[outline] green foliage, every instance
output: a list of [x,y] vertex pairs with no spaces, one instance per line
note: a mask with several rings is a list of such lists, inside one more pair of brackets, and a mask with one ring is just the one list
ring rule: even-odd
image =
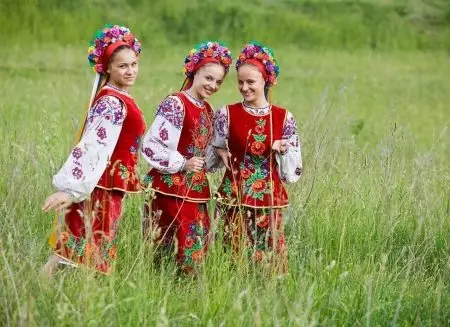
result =
[[[129,196],[120,226],[117,274],[111,277],[98,276],[91,272],[67,268],[48,281],[38,278],[38,271],[50,252],[45,244],[54,217],[39,210],[45,198],[52,191],[51,178],[65,160],[88,97],[92,75],[82,54],[85,46],[35,48],[2,48],[2,87],[0,91],[0,138],[4,140],[0,152],[0,326],[51,326],[193,326],[265,326],[352,325],[445,326],[450,322],[449,239],[449,176],[450,144],[448,133],[449,74],[448,55],[438,52],[398,52],[294,51],[289,47],[277,47],[277,53],[284,72],[273,94],[275,103],[288,108],[297,119],[303,146],[304,173],[300,181],[288,187],[291,205],[284,215],[289,256],[289,275],[279,278],[246,261],[235,262],[229,252],[223,252],[221,218],[212,227],[217,233],[204,267],[195,279],[177,276],[172,260],[155,263],[155,249],[142,242],[140,224],[143,196]],[[160,49],[144,52],[140,64],[140,77],[132,91],[150,125],[158,102],[182,83],[181,65],[185,49],[177,48],[167,54]],[[211,101],[217,105],[240,100],[232,71]],[[215,190],[222,173],[210,176]],[[141,173],[146,173],[147,167],[143,163]]]
[[26,42],[57,42],[61,44],[72,44],[89,39],[96,30],[105,23],[115,23],[128,25],[147,45],[154,47],[167,46],[174,44],[187,44],[192,45],[207,39],[220,39],[233,46],[239,46],[252,39],[259,40],[273,46],[292,44],[305,49],[316,48],[349,49],[364,48],[388,50],[397,49],[448,49],[450,44],[450,6],[448,1],[442,0],[365,1],[352,0],[332,1],[284,0],[276,1],[264,0],[245,2],[234,0],[219,2],[211,0],[161,0],[149,1],[131,0],[115,1],[97,0],[23,0],[0,3],[0,7],[2,28],[0,32],[2,38],[15,43]]

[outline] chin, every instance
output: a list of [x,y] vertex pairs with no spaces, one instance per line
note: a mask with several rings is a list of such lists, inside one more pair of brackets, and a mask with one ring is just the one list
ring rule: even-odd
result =
[[202,94],[201,95],[203,99],[208,99],[213,93],[210,94],[205,92]]

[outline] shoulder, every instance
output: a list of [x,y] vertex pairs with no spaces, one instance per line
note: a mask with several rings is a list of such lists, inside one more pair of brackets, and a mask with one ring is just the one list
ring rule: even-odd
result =
[[273,111],[285,114],[288,114],[289,112],[288,110],[280,106],[274,105],[272,103],[272,109]]
[[120,107],[124,107],[124,103],[118,96],[112,95],[102,95],[97,101],[97,103],[99,103],[110,106],[111,107],[117,108]]
[[232,112],[237,111],[241,111],[239,110],[243,109],[242,104],[241,102],[236,102],[238,103],[229,104],[225,106],[226,110]]
[[124,103],[117,97],[112,95],[104,95],[95,100],[94,104],[91,108],[88,115],[88,121],[92,122],[91,121],[95,118],[101,116],[109,120],[114,124],[121,124],[125,118],[126,114],[126,107]]
[[160,102],[159,107],[161,109],[165,111],[181,111],[184,109],[184,105],[182,100],[181,100],[179,96],[175,95],[169,95]]
[[183,124],[184,114],[184,106],[182,101],[177,95],[171,95],[167,97],[159,104],[156,115],[162,117],[170,122],[174,126],[180,130]]

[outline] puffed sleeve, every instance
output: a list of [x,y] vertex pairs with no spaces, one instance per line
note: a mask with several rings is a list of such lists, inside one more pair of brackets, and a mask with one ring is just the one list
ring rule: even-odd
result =
[[87,199],[97,184],[105,170],[117,143],[126,114],[126,109],[123,103],[117,98],[113,96],[104,96],[97,100],[89,112],[88,115],[85,128],[80,141],[72,150],[68,158],[60,170],[53,178],[53,185],[59,190],[70,194],[75,203]]
[[142,145],[142,153],[145,160],[154,168],[165,173],[176,173],[183,169],[186,159],[177,150],[181,134],[184,118],[184,107],[182,101],[176,96],[169,96],[162,101],[158,107],[155,119],[145,136]]
[[227,142],[229,129],[228,122],[228,112],[226,107],[223,107],[215,112],[213,123],[213,134],[212,139],[206,150],[206,164],[207,170],[212,171],[218,168],[223,168],[223,163],[219,156],[216,153],[215,148],[228,149]]
[[283,128],[283,134],[282,138],[287,141],[287,151],[283,154],[276,154],[277,167],[279,175],[284,182],[289,183],[293,183],[297,181],[300,177],[302,172],[302,165],[301,146],[298,133],[297,126],[296,122],[292,114],[288,112]]

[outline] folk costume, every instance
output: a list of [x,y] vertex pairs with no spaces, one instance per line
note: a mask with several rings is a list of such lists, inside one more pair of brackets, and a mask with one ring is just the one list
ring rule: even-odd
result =
[[[282,210],[288,206],[288,195],[282,183],[295,183],[301,175],[302,165],[300,146],[296,123],[292,114],[285,109],[271,104],[262,108],[253,108],[242,102],[229,105],[218,110],[215,115],[212,145],[217,148],[228,149],[231,154],[230,164],[233,170],[227,170],[216,194],[218,205],[217,213],[225,217],[225,238],[236,250],[244,245],[255,261],[262,261],[274,256],[286,258],[286,250]],[[265,93],[267,98],[270,87],[276,84],[279,68],[270,50],[262,45],[250,43],[244,47],[236,64],[236,70],[244,63],[253,65],[260,70],[266,83]],[[287,150],[284,154],[275,153],[272,149],[272,143],[277,140],[287,140]],[[217,168],[222,165],[217,155],[208,158],[207,168]]]
[[144,180],[147,189],[155,193],[154,199],[150,194],[146,204],[144,220],[144,232],[147,237],[151,237],[152,241],[162,247],[169,247],[175,246],[176,258],[183,270],[188,272],[193,270],[197,264],[201,262],[207,249],[210,223],[206,203],[211,199],[211,194],[205,167],[199,172],[187,172],[183,170],[185,162],[193,157],[205,157],[207,147],[211,139],[213,126],[213,110],[209,103],[194,98],[185,91],[191,87],[195,72],[206,63],[221,63],[227,73],[231,62],[231,53],[227,48],[216,42],[206,42],[192,50],[185,60],[185,69],[186,79],[180,92],[169,96],[160,103],[153,123],[144,138],[142,152],[151,169]]
[[82,264],[103,273],[112,273],[117,250],[117,231],[122,211],[122,205],[127,193],[137,193],[141,191],[140,181],[136,171],[141,140],[146,128],[145,121],[141,111],[130,94],[107,83],[106,72],[111,56],[118,47],[125,46],[135,51],[137,56],[140,52],[140,44],[128,28],[115,25],[108,25],[98,33],[89,50],[89,60],[97,74],[93,88],[93,93],[82,131],[81,137],[61,169],[53,178],[53,185],[59,190],[68,193],[74,201],[67,213],[60,218],[60,222],[49,241],[62,263],[75,265]]

